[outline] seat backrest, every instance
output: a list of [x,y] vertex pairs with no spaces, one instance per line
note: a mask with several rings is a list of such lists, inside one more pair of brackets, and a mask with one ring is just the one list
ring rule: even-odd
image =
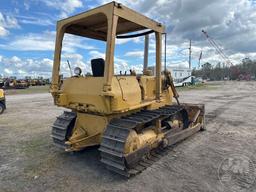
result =
[[105,63],[104,59],[100,58],[96,58],[98,59],[93,59],[91,60],[91,64],[92,72],[94,77],[103,77],[104,75],[104,71]]

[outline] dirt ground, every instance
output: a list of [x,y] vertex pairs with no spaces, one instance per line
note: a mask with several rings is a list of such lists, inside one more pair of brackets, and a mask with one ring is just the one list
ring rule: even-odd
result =
[[140,174],[130,179],[126,179],[105,169],[100,163],[97,148],[91,148],[75,153],[66,153],[59,150],[54,146],[50,137],[52,124],[57,116],[61,114],[63,109],[54,106],[49,93],[25,95],[13,95],[7,96],[7,110],[0,118],[0,192],[52,192],[59,191],[63,192],[96,191],[140,192],[185,191],[189,192],[242,191],[256,191],[256,185],[252,177],[243,188],[236,183],[232,183],[233,179],[224,181],[220,176],[220,168],[223,172],[224,163],[231,157],[243,157],[250,162],[250,169],[245,174],[255,175],[256,155],[256,82],[221,82],[216,89],[182,91],[180,99],[182,102],[201,103],[206,103],[206,122],[207,131],[201,132],[195,135],[173,147],[167,155]]

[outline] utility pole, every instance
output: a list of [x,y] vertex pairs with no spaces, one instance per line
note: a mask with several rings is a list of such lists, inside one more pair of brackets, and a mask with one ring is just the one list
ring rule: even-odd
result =
[[189,50],[189,69],[191,69],[191,52],[192,54],[191,45],[191,41],[190,39]]
[[201,62],[202,56],[202,51],[201,51],[199,56],[198,65],[198,69],[200,69]]

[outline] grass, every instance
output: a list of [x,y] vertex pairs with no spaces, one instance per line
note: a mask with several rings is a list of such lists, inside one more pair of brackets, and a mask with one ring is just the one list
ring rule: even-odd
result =
[[176,87],[177,91],[182,91],[197,90],[213,90],[217,89],[219,84],[215,83],[213,84],[202,83],[198,84],[189,86],[181,87]]
[[46,86],[30,86],[29,88],[25,89],[9,89],[5,90],[6,94],[6,95],[10,95],[25,94],[29,94],[44,93],[48,93],[49,91],[49,85],[44,85]]

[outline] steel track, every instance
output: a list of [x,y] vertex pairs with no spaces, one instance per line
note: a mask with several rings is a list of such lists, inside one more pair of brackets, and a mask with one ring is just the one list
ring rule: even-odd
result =
[[53,141],[56,146],[61,148],[66,149],[67,145],[65,143],[68,139],[71,134],[72,129],[74,125],[76,117],[76,114],[77,113],[64,111],[64,112],[62,115],[58,116],[52,127],[52,135]]
[[[145,129],[145,128],[155,124],[157,120],[161,119],[161,126],[164,127],[163,132],[167,131],[169,135],[170,134],[175,133],[176,130],[172,130],[166,122],[172,118],[178,117],[176,115],[181,115],[182,117],[184,128],[187,128],[189,124],[188,119],[187,113],[183,106],[175,105],[168,105],[155,110],[142,110],[136,113],[121,117],[122,118],[115,118],[110,121],[102,137],[102,141],[99,149],[101,156],[101,162],[106,165],[107,169],[128,177],[135,175],[141,172],[158,160],[167,153],[170,147],[165,147],[167,148],[160,147],[156,149],[152,150],[146,147],[135,151],[132,155],[127,156],[123,153],[126,140],[130,132],[134,129],[138,134]],[[61,148],[65,149],[68,147],[65,143],[71,135],[71,132],[75,122],[76,118],[76,113],[72,112],[65,112],[57,118],[52,127],[52,137],[55,145]]]
[[156,149],[150,151],[150,149],[146,147],[138,150],[134,152],[129,157],[124,154],[124,149],[126,140],[131,130],[136,130],[136,132],[140,132],[147,127],[155,124],[156,120],[161,119],[162,121],[162,126],[165,127],[165,121],[179,114],[183,115],[183,120],[184,128],[187,128],[189,124],[187,114],[185,110],[182,106],[174,105],[170,106],[165,106],[155,110],[143,110],[134,114],[129,115],[119,118],[115,118],[111,120],[106,129],[103,135],[101,145],[99,149],[101,153],[101,162],[105,164],[108,169],[124,176],[129,177],[138,174],[158,160],[168,151],[169,147],[164,148],[160,147]]

